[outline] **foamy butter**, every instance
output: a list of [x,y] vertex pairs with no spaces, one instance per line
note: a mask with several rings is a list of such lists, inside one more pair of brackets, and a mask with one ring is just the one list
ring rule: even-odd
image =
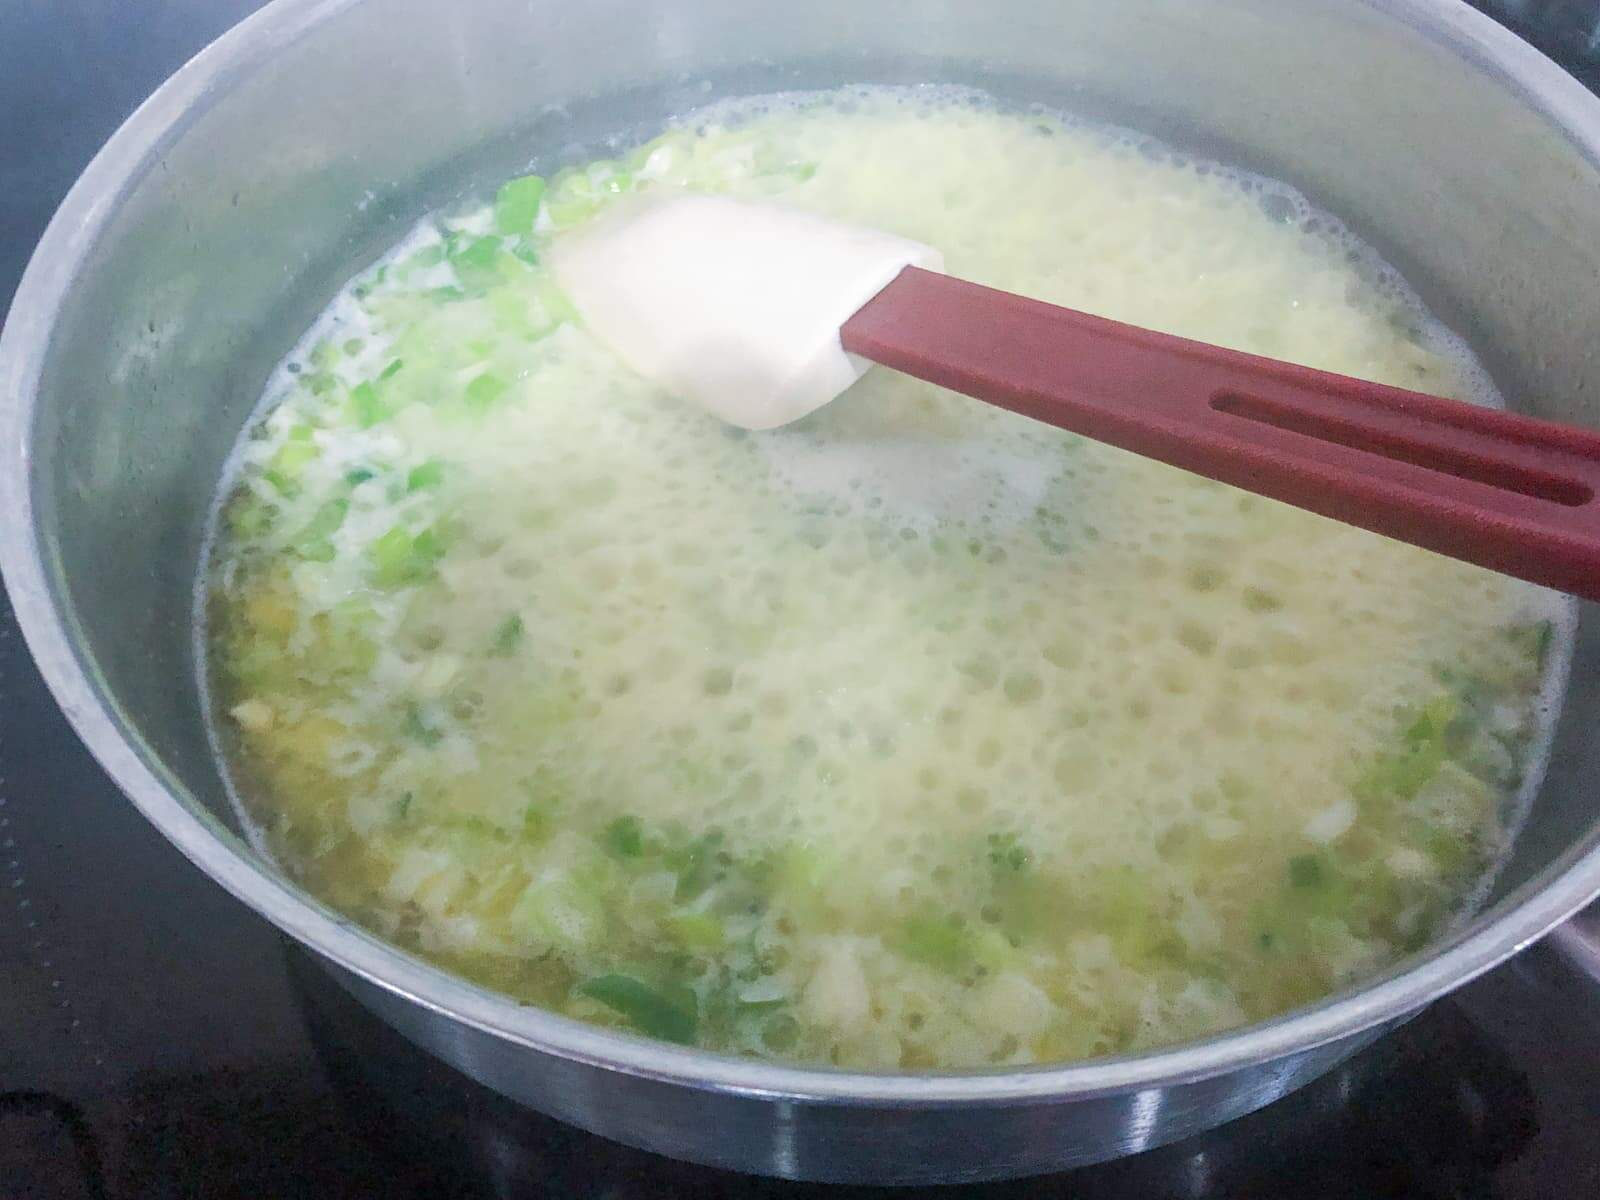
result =
[[1535,779],[1557,692],[1571,608],[1551,593],[1147,461],[882,369],[793,426],[748,435],[631,370],[564,303],[550,270],[622,196],[714,193],[937,246],[960,277],[1150,328],[1438,394],[1496,402],[1479,364],[1367,250],[1288,188],[1173,153],[1140,137],[942,91],[852,91],[747,102],[696,117],[625,158],[552,176],[535,224],[512,230],[489,208],[430,221],[340,297],[271,383],[264,417],[240,448],[209,585],[222,725],[240,736],[238,785],[268,849],[322,898],[408,946],[533,1003],[742,1054],[917,1069],[1066,1059],[1195,1037],[1317,998],[1427,942],[1482,882]]
[[639,373],[732,424],[751,430],[772,429],[811,414],[852,385],[873,364],[842,349],[839,327],[908,265],[942,271],[944,258],[936,249],[881,231],[830,220],[798,210],[704,194],[669,194],[628,200],[556,246],[552,259],[556,275],[591,331]]

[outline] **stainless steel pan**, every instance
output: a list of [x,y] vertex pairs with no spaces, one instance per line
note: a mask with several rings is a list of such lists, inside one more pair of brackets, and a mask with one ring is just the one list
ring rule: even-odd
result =
[[271,366],[342,282],[431,206],[537,159],[546,164],[720,95],[863,81],[950,81],[1121,121],[1294,182],[1373,240],[1480,349],[1517,407],[1600,426],[1600,103],[1548,61],[1455,0],[995,0],[986,3],[703,0],[365,0],[280,0],[195,58],[133,116],[81,177],[39,245],[0,340],[0,563],[31,649],[82,738],[146,815],[204,871],[320,955],[365,1003],[426,1048],[500,1091],[610,1137],[678,1156],[790,1177],[911,1182],[1022,1174],[1129,1153],[1232,1118],[1314,1077],[1426,1003],[1529,944],[1600,890],[1600,808],[1594,800],[1600,617],[1586,609],[1553,763],[1530,822],[1484,912],[1468,926],[1369,984],[1265,1024],[1160,1052],[1062,1067],[971,1074],[877,1075],[771,1066],[648,1042],[515,1005],[384,945],[296,889],[238,838],[203,734],[188,613],[204,514],[221,465]]

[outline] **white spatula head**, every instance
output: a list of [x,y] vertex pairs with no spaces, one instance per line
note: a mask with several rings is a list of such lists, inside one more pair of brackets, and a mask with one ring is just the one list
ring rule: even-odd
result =
[[556,243],[551,256],[557,278],[590,330],[639,373],[732,424],[749,429],[769,429],[801,418],[837,397],[870,367],[869,361],[846,353],[840,344],[839,327],[908,265],[942,271],[943,255],[929,246],[876,230],[836,222],[787,208],[694,193],[627,201]]

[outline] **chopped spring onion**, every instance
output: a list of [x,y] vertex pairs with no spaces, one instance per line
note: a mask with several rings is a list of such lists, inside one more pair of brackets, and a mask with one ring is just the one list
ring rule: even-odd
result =
[[608,974],[588,980],[578,987],[579,992],[604,1004],[620,1014],[642,1033],[680,1044],[693,1043],[698,1025],[698,1003],[693,992],[686,988],[656,989],[632,977],[619,974]]
[[437,486],[442,480],[444,474],[443,465],[437,460],[430,460],[410,469],[406,482],[406,492],[413,492]]
[[644,847],[642,828],[638,818],[633,816],[622,816],[612,821],[605,829],[603,835],[603,843],[610,852],[618,857],[633,858],[642,855]]
[[519,614],[511,614],[497,627],[492,638],[490,654],[497,657],[509,657],[521,643],[525,631],[522,619]]
[[538,175],[528,175],[510,180],[498,190],[494,203],[494,219],[496,228],[507,235],[525,235],[531,232],[546,190],[545,179]]
[[509,385],[501,378],[491,373],[485,373],[477,376],[470,381],[465,390],[464,399],[468,407],[478,413],[485,412],[502,396],[507,392]]
[[372,580],[378,587],[389,588],[422,582],[432,576],[435,565],[444,552],[444,546],[436,533],[429,528],[413,536],[400,526],[395,526],[373,542],[368,551]]

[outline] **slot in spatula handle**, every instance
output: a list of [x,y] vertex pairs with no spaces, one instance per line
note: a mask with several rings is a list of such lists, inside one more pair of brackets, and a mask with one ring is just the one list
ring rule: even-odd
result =
[[1115,322],[909,266],[840,329],[844,349],[889,367],[1073,432],[1366,529],[1588,599],[1600,599],[1600,433],[1262,358]]

